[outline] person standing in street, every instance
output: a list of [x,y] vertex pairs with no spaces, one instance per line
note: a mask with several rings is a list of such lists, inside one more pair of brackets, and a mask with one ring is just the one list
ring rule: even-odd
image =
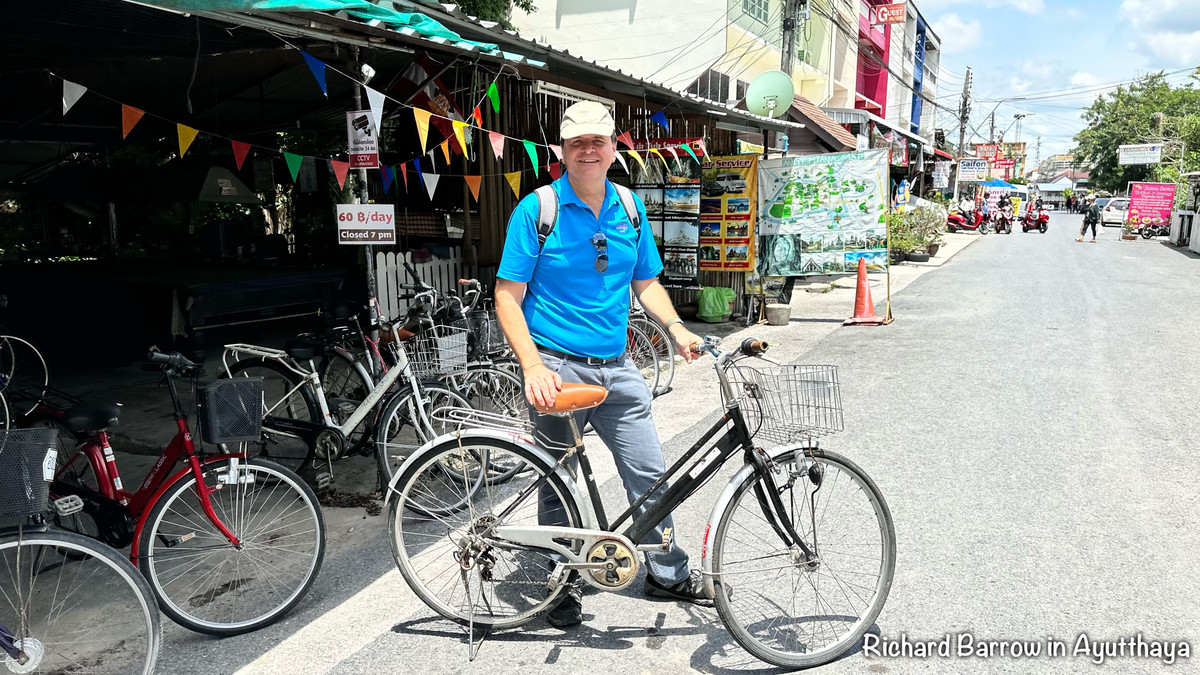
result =
[[1076,242],[1083,242],[1083,238],[1088,227],[1091,227],[1092,234],[1091,243],[1096,243],[1096,228],[1100,218],[1100,208],[1097,203],[1094,195],[1088,195],[1087,200],[1088,206],[1084,218],[1079,237]]
[[[665,472],[665,461],[651,414],[651,393],[645,380],[625,351],[631,288],[644,309],[668,329],[682,358],[690,362],[702,340],[685,328],[657,277],[663,269],[641,199],[608,181],[606,175],[616,156],[616,123],[602,104],[585,100],[570,106],[563,115],[561,131],[565,175],[551,184],[557,207],[555,222],[548,228],[536,193],[521,199],[510,219],[496,285],[496,309],[499,323],[522,368],[526,397],[530,404],[552,405],[564,381],[603,385],[610,393],[600,406],[573,413],[581,430],[589,423],[612,453],[630,503],[638,500]],[[646,595],[658,598],[697,602],[706,600],[700,575],[689,571],[689,556],[674,544],[669,551],[647,553]],[[555,445],[571,446],[569,423],[560,417],[532,414],[539,446],[559,458],[563,451]],[[547,618],[557,628],[583,622],[579,584],[572,583]],[[563,524],[561,502],[547,490],[540,496],[539,523]],[[662,541],[663,529],[673,527],[669,516],[659,524],[647,543]],[[666,490],[665,485],[639,508],[638,515],[651,507]],[[636,214],[629,211],[626,203],[636,204]]]

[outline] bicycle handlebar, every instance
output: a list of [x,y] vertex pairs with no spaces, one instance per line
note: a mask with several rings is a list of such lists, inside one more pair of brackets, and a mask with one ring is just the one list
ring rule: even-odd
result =
[[163,370],[169,373],[187,376],[195,374],[200,374],[203,367],[191,361],[181,354],[177,352],[171,352],[149,351],[148,358],[152,363],[159,364]]

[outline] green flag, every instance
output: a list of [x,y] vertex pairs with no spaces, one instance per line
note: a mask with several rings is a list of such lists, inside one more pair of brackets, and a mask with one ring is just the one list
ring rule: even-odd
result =
[[297,179],[299,170],[304,160],[304,156],[287,152],[284,152],[285,159],[294,183]]
[[487,96],[490,98],[494,112],[498,113],[500,110],[500,102],[498,89],[496,83],[492,82],[487,91]]
[[536,145],[531,140],[522,140],[524,147],[532,162],[536,178],[538,175],[538,159]]

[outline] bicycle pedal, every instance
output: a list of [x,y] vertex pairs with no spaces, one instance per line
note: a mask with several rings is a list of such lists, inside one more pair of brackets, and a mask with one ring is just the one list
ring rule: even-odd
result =
[[563,584],[567,573],[566,565],[562,562],[557,562],[547,581],[547,587],[552,590],[556,589]]
[[57,499],[53,501],[55,512],[60,516],[68,516],[80,512],[84,506],[82,499],[77,495],[68,495]]
[[635,546],[639,552],[665,552],[670,551],[673,543],[673,535],[672,528],[665,528],[663,532],[661,544],[644,544]]
[[314,478],[314,486],[316,490],[321,491],[329,488],[333,480],[332,474],[328,472],[320,472]]

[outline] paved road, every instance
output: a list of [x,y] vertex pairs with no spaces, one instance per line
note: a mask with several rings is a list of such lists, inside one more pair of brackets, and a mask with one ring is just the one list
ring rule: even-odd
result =
[[[1054,214],[1049,234],[990,235],[892,297],[897,322],[886,328],[831,329],[826,317],[803,317],[780,331],[790,337],[789,353],[804,362],[841,365],[847,432],[826,443],[854,458],[875,477],[894,514],[900,549],[895,585],[874,632],[890,639],[928,640],[969,632],[975,639],[1041,642],[1044,655],[1035,661],[1005,657],[871,659],[857,651],[821,672],[1093,672],[1088,657],[1071,655],[1080,632],[1103,641],[1135,636],[1196,644],[1200,620],[1194,448],[1200,447],[1200,403],[1194,379],[1200,368],[1196,307],[1200,305],[1200,260],[1160,242],[1120,242],[1117,229],[1104,229],[1097,245],[1073,241],[1081,217]],[[171,627],[162,673],[372,673],[685,672],[773,672],[734,646],[712,610],[643,600],[638,582],[624,593],[585,596],[585,626],[563,633],[542,622],[488,639],[471,665],[462,629],[433,617],[406,588],[392,564],[382,520],[348,509],[333,509],[329,518],[334,542],[316,588],[289,619],[256,634],[218,641]],[[716,407],[704,369],[689,368],[694,414],[666,422],[667,458],[678,456],[707,422],[695,420]],[[675,517],[682,544],[693,552],[719,487],[714,480]],[[1115,672],[1160,672],[1161,660],[1126,656],[1108,659]],[[606,500],[618,505],[623,496],[610,468],[600,467]],[[1064,641],[1068,657],[1044,657],[1046,638]],[[1173,668],[1191,670],[1191,659]]]

